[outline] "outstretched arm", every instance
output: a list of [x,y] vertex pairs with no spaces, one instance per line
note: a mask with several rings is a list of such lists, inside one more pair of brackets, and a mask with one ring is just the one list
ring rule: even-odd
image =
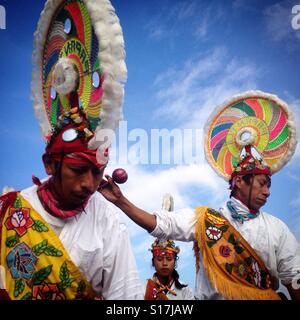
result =
[[107,182],[103,181],[98,190],[107,200],[111,202],[119,208],[131,219],[140,226],[145,229],[149,232],[151,232],[155,229],[156,225],[156,216],[145,211],[137,207],[126,198],[122,193],[119,187],[115,184],[110,176],[105,175]]

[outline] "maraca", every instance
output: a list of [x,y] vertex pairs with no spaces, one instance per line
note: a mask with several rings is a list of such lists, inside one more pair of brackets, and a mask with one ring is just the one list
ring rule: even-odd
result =
[[112,178],[115,183],[122,184],[126,182],[128,178],[128,174],[127,173],[124,169],[120,168],[113,170]]
[[[126,182],[128,178],[128,174],[127,173],[124,169],[120,168],[118,168],[114,170],[112,174],[112,178],[114,183],[122,184]],[[101,181],[98,191],[99,190],[102,188],[103,188],[108,185],[108,182],[104,180]]]

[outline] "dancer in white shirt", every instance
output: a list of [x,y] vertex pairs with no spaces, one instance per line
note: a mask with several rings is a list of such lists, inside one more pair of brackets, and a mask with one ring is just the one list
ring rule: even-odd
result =
[[[231,192],[230,198],[225,206],[214,208],[202,207],[183,210],[172,213],[162,210],[154,214],[150,214],[131,203],[107,175],[109,185],[101,190],[102,194],[129,216],[132,220],[158,238],[195,242],[195,249],[197,269],[195,295],[196,299],[279,299],[277,292],[279,280],[286,286],[292,299],[300,299],[300,290],[293,284],[300,274],[300,245],[285,224],[277,218],[260,210],[270,196],[271,174],[279,170],[290,158],[295,150],[296,142],[295,128],[293,127],[288,107],[275,96],[258,92],[250,92],[235,97],[215,112],[216,117],[209,122],[216,126],[209,132],[209,136],[220,137],[220,143],[214,154],[206,152],[209,162],[217,172],[228,179]],[[279,126],[278,118],[282,128],[286,123],[286,142],[270,153],[276,142],[276,135],[282,131],[273,129]],[[244,115],[246,111],[253,115],[252,106],[259,115],[267,115],[267,119],[263,120]],[[242,118],[230,127],[228,123],[231,119],[236,119],[241,114]],[[234,157],[233,148],[240,148],[239,157]],[[267,139],[265,145],[266,153],[260,144],[263,139]],[[215,146],[216,140],[209,140],[207,146]],[[225,159],[231,160],[222,167],[219,163]],[[218,159],[217,154],[221,148],[223,157]],[[255,147],[260,148],[265,160],[257,151]],[[264,131],[259,140],[260,129]],[[274,161],[275,152],[280,153]],[[277,141],[283,143],[283,136]],[[214,155],[218,161],[213,163]],[[268,141],[272,138],[272,143],[268,145]],[[235,135],[234,141],[229,140]],[[270,161],[271,167],[265,162]],[[221,130],[227,130],[223,134]]]

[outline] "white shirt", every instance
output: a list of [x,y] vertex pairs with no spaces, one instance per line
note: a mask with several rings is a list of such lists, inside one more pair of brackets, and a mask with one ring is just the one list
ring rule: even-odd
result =
[[37,187],[34,186],[22,191],[21,194],[32,206],[51,226],[57,234],[68,253],[73,261],[85,275],[92,285],[96,293],[102,295],[106,300],[133,299],[143,299],[142,285],[140,281],[126,228],[124,224],[120,222],[118,214],[109,207],[103,200],[101,195],[97,192],[93,194],[89,200],[84,212],[79,214],[74,217],[62,220],[51,215],[45,211],[37,195]]
[[[180,289],[175,286],[175,282],[173,282],[170,289],[176,292],[176,296],[168,291],[168,292],[164,294],[167,296],[169,300],[195,300],[195,298],[192,289],[188,286]],[[145,289],[144,292],[146,292],[146,289],[148,281],[147,281],[145,285]]]
[[[258,217],[245,222],[242,224],[232,218],[229,209],[226,207],[220,208],[220,212],[226,217],[236,230],[238,230],[245,239],[262,259],[270,273],[276,280],[280,279],[284,285],[290,284],[295,276],[300,272],[300,247],[297,241],[286,225],[279,219],[271,215],[261,211]],[[170,238],[174,240],[187,241],[195,241],[195,235],[196,215],[193,209],[185,209],[173,213],[162,211],[155,214],[157,218],[157,225],[151,234],[155,237],[165,239]],[[223,299],[211,286],[204,268],[200,254],[199,261],[199,270],[196,276],[195,295],[196,299]],[[232,198],[236,205],[239,205],[242,212],[245,207],[239,200]]]

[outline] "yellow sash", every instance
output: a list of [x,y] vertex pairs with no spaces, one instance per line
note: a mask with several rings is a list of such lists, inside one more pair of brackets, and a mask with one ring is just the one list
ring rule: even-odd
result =
[[[211,284],[225,299],[249,300],[258,300],[262,299],[271,300],[276,300],[280,299],[276,292],[271,287],[271,277],[263,262],[260,258],[247,242],[225,217],[218,212],[207,207],[200,207],[196,209],[197,220],[195,232],[196,237],[195,250],[196,260],[199,256],[199,250],[202,254],[203,264]],[[198,269],[199,264],[197,259],[196,265]]]
[[33,300],[44,299],[48,300],[79,299],[93,299],[95,294],[90,284],[80,270],[72,261],[60,240],[50,226],[18,192],[16,199],[13,205],[8,206],[2,219],[1,248],[0,265],[4,266],[5,272],[5,279],[6,289],[11,299],[16,300]]

